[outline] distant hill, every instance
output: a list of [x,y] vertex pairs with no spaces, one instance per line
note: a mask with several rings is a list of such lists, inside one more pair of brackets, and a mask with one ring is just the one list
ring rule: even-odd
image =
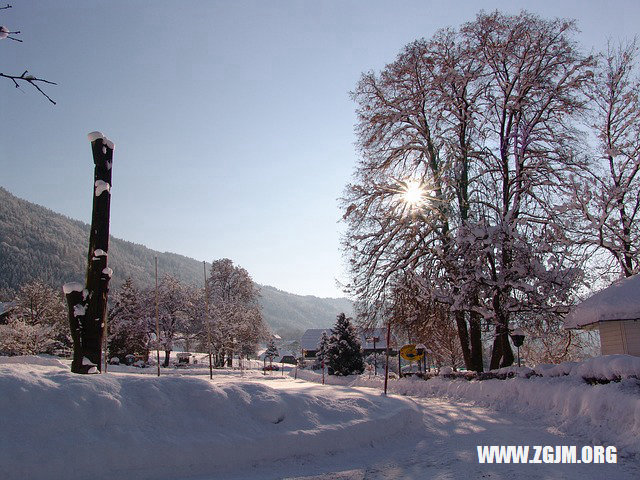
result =
[[[90,226],[14,196],[0,186],[0,289],[16,289],[21,285],[35,279],[40,279],[53,286],[60,286],[68,281],[83,280],[86,268],[89,230]],[[339,312],[350,314],[354,311],[350,300],[343,298],[322,298],[296,295],[268,286],[259,286],[261,290],[261,305],[264,318],[275,332],[286,338],[298,338],[305,329],[331,326]],[[185,256],[167,252],[157,252],[142,245],[110,237],[109,264],[114,270],[112,285],[117,288],[130,276],[138,285],[148,287],[154,284],[154,257],[158,256],[158,262],[162,272],[172,274],[183,282],[198,285],[202,285],[202,262]]]
[[302,296],[282,291],[270,286],[260,286],[262,312],[265,319],[276,331],[289,332],[288,337],[299,339],[307,328],[315,328],[332,327],[335,323],[337,314],[343,312],[349,316],[353,315],[353,303],[345,298],[320,298],[313,296]]

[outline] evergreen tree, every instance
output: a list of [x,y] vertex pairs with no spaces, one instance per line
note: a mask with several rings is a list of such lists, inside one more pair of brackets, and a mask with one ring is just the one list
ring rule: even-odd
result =
[[318,364],[322,364],[322,362],[327,363],[327,353],[329,345],[329,337],[325,331],[323,331],[320,341],[317,346],[318,346],[318,350],[316,356]]
[[364,370],[364,362],[362,357],[361,344],[354,327],[344,313],[337,315],[337,320],[330,337],[325,359],[328,364],[328,373],[331,375],[339,375],[343,376],[355,374],[361,374]]
[[267,349],[265,353],[265,358],[269,358],[271,362],[272,362],[274,358],[279,356],[279,353],[274,340],[275,339],[271,338],[268,344]]

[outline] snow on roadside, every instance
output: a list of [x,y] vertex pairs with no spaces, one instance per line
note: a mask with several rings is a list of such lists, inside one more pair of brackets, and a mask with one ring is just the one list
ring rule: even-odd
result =
[[392,398],[344,389],[326,389],[286,379],[278,380],[278,388],[239,379],[216,382],[189,376],[163,376],[159,378],[147,375],[115,374],[92,376],[77,375],[55,365],[39,365],[37,360],[23,357],[23,363],[0,363],[0,462],[3,479],[111,479],[115,477],[143,479],[178,478],[215,473],[224,477],[224,473],[260,461],[269,461],[301,455],[325,455],[366,445],[379,440],[381,431],[390,437],[412,431],[421,425],[421,414],[414,402],[400,398]]
[[0,365],[7,364],[15,364],[49,366],[64,368],[68,368],[65,364],[58,359],[58,357],[43,355],[26,355],[22,356],[0,356]]
[[[527,373],[530,369],[517,372],[515,378],[485,380],[481,381],[435,377],[426,381],[415,377],[389,381],[389,391],[398,394],[419,397],[438,397],[490,407],[496,410],[523,414],[541,419],[567,433],[581,436],[590,443],[615,445],[622,456],[640,455],[640,366],[640,358],[623,355],[613,355],[605,357],[597,357],[584,362],[535,368],[536,375],[526,378],[517,373]],[[327,384],[383,388],[383,378],[365,375],[346,377],[327,376],[325,378]],[[314,382],[321,382],[321,373],[299,369],[297,377]],[[616,382],[592,385],[585,382],[584,378],[622,379]]]

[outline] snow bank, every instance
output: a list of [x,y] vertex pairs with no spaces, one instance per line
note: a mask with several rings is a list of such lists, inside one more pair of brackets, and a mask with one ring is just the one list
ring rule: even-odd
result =
[[601,379],[612,380],[628,378],[636,378],[640,379],[640,357],[619,354],[596,357],[581,363],[572,364],[569,375],[579,376],[586,379]]
[[[640,374],[640,358],[626,355],[612,355],[590,359],[581,363],[570,363],[553,366],[545,365],[534,369],[510,368],[515,377],[502,380],[467,380],[459,378],[434,377],[426,381],[415,377],[389,381],[388,390],[393,393],[418,397],[439,397],[486,406],[502,411],[525,414],[530,417],[537,417],[569,434],[580,435],[593,444],[611,444],[617,446],[622,455],[640,455]],[[364,386],[383,389],[383,377],[370,377],[366,375],[346,377],[327,376],[325,378],[327,384],[353,386]],[[321,383],[321,373],[301,369],[297,374],[300,379]],[[621,380],[605,384],[591,385],[584,378],[603,378]],[[535,375],[529,376],[533,370]]]
[[23,356],[0,356],[0,365],[16,364],[31,365],[48,366],[59,367],[67,369],[68,367],[56,357],[44,355],[37,356],[33,355],[25,355]]
[[412,431],[421,424],[421,413],[412,401],[399,398],[387,398],[346,389],[331,389],[288,380],[272,380],[275,389],[262,383],[243,381],[213,382],[199,378],[176,376],[155,377],[144,375],[114,374],[88,376],[72,374],[65,370],[29,363],[0,365],[0,462],[3,479],[97,479],[132,478],[140,479],[181,478],[214,473],[224,479],[224,473],[260,461],[270,461],[300,455],[324,455],[369,444],[380,440],[382,432],[388,437]]

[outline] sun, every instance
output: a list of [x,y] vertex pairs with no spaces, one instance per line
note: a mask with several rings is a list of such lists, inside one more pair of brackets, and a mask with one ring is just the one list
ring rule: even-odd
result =
[[402,195],[403,201],[409,205],[414,207],[422,205],[424,201],[425,192],[420,182],[416,181],[411,181],[406,183],[406,187],[404,187]]

